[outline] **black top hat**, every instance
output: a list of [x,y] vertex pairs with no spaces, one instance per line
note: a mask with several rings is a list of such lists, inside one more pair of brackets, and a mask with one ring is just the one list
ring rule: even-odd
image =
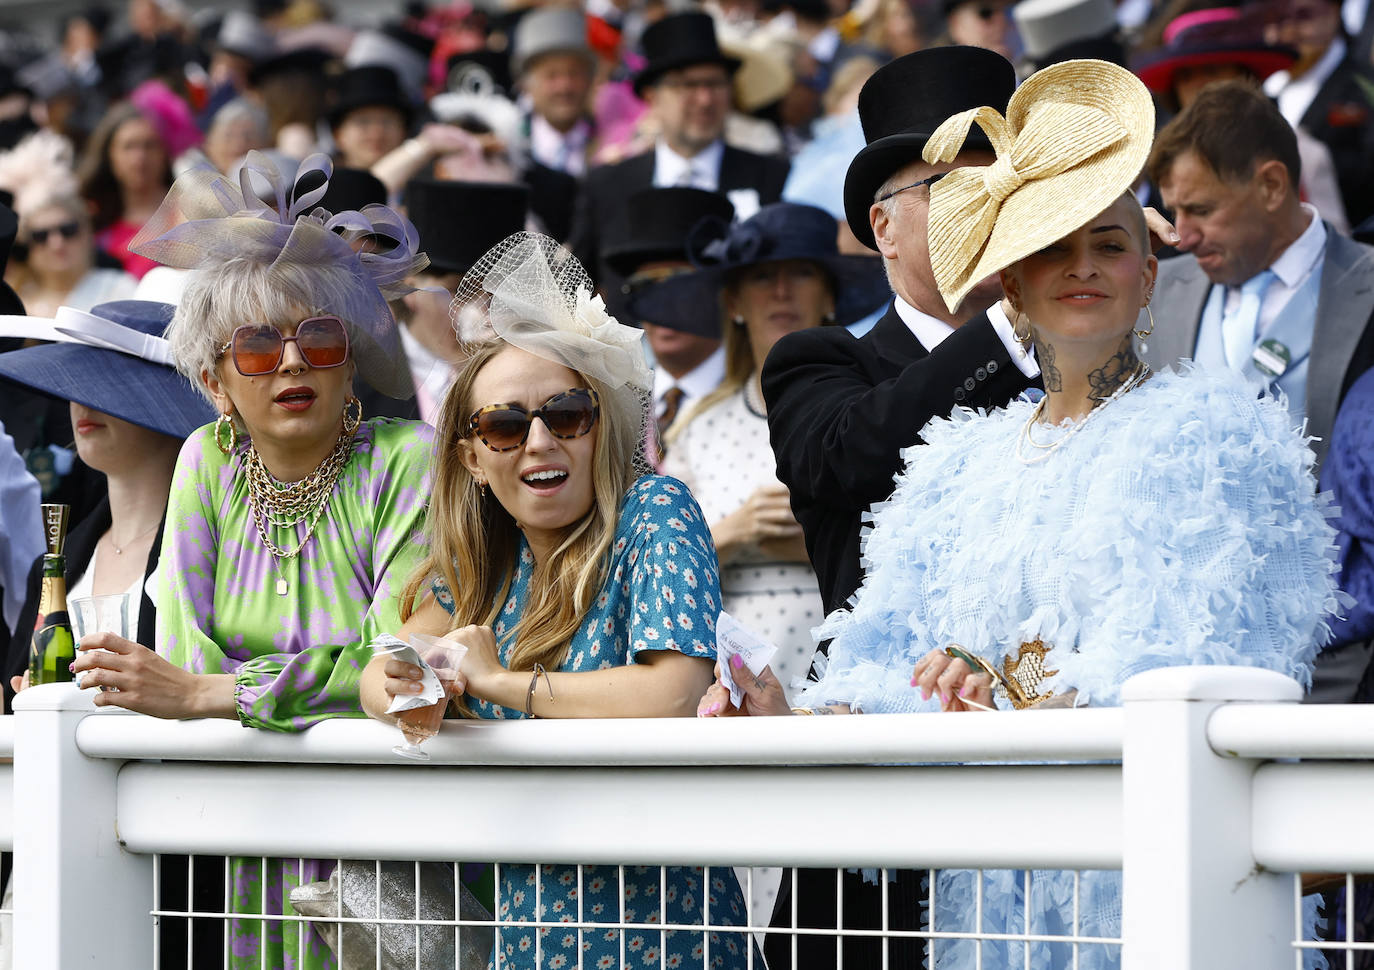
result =
[[509,59],[506,53],[485,49],[456,53],[448,58],[445,91],[482,95],[497,94],[509,98],[512,87],[512,81]]
[[7,204],[0,204],[0,315],[22,315],[26,312],[23,303],[13,289],[3,281],[3,273],[7,264],[17,233],[17,217]]
[[617,274],[628,277],[646,263],[673,260],[688,261],[687,238],[694,226],[706,216],[713,216],[726,224],[734,217],[734,207],[724,195],[691,188],[649,188],[634,193],[627,199],[626,216],[609,227],[602,251],[604,261]]
[[251,68],[249,74],[249,85],[256,86],[272,78],[286,76],[307,76],[321,81],[325,78],[326,68],[335,57],[331,52],[319,47],[307,46],[280,52],[261,61]]
[[760,264],[799,259],[820,265],[827,273],[833,290],[836,322],[846,325],[866,315],[890,299],[890,289],[879,259],[871,256],[847,255],[838,252],[834,217],[820,208],[782,201],[765,206],[749,219],[731,226],[713,217],[701,220],[691,232],[687,242],[689,256],[698,271],[674,276],[634,291],[628,302],[635,316],[677,330],[708,336],[719,336],[719,315],[710,311],[719,306],[719,293],[731,272]]
[[[870,248],[877,249],[869,221],[869,211],[878,188],[899,169],[919,159],[929,137],[945,119],[966,110],[988,105],[1003,113],[1016,85],[1015,70],[1009,61],[992,51],[968,46],[951,46],[918,51],[895,59],[874,73],[860,91],[858,109],[867,144],[850,163],[844,186],[844,204],[847,221],[857,239]],[[991,150],[991,144],[978,126],[972,126],[964,147]]]
[[394,108],[403,114],[405,126],[409,127],[413,114],[414,107],[403,91],[397,73],[389,68],[377,64],[348,69],[340,74],[334,84],[334,97],[328,113],[328,120],[331,128],[337,127],[349,112],[366,107],[378,106]]
[[636,94],[642,96],[644,89],[658,80],[664,73],[697,64],[721,64],[732,74],[739,68],[741,62],[735,58],[727,56],[721,51],[716,35],[714,21],[709,14],[698,12],[685,12],[664,17],[645,30],[640,41],[647,64],[634,78],[633,85]]
[[[90,343],[65,341],[17,350],[0,355],[0,377],[54,397],[73,401],[156,432],[183,439],[196,429],[215,420],[215,412],[206,399],[182,376],[169,365],[138,355],[149,350],[125,352]],[[113,324],[134,339],[128,346],[137,346],[143,335],[162,337],[176,309],[171,304],[129,300],[105,303],[64,322],[69,326],[96,318],[93,323]],[[98,339],[110,337],[103,329],[92,334]],[[63,308],[55,322],[59,328],[64,325]],[[35,324],[54,322],[37,320]]]
[[462,182],[423,177],[410,180],[405,189],[407,211],[418,232],[421,246],[430,258],[430,271],[440,273],[465,273],[493,247],[507,237],[525,228],[529,202],[529,188],[520,184]]
[[387,205],[388,195],[385,185],[368,170],[342,166],[334,168],[328,180],[325,194],[317,204],[332,213],[361,210],[365,206],[371,204]]

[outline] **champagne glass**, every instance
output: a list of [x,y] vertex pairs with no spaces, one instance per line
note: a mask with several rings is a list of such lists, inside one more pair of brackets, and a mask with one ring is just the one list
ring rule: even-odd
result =
[[[428,704],[413,706],[397,714],[398,724],[405,742],[394,746],[393,753],[419,761],[428,761],[430,756],[421,749],[420,744],[438,733],[449,703],[455,692],[455,681],[461,662],[467,651],[467,646],[443,638],[420,634],[411,634],[410,645],[437,679],[437,699]],[[430,682],[431,693],[435,685]]]
[[[83,638],[94,633],[112,633],[124,639],[133,639],[129,613],[130,594],[125,593],[70,598],[68,602],[69,616],[77,643]],[[114,691],[118,688],[101,688]]]

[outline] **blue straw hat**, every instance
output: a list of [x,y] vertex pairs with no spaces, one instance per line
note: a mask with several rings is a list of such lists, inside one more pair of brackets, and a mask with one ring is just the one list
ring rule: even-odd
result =
[[0,354],[0,378],[61,399],[69,400],[159,433],[183,440],[195,429],[216,419],[215,411],[201,394],[171,366],[166,340],[162,336],[176,309],[170,304],[131,300],[100,304],[87,313],[63,306],[52,319],[0,315],[0,335],[54,339],[60,342]]
[[635,319],[648,320],[671,329],[712,337],[720,336],[720,292],[732,272],[754,265],[789,260],[804,260],[820,265],[828,275],[834,293],[836,322],[842,325],[858,320],[889,300],[891,292],[878,257],[840,254],[837,247],[837,224],[833,216],[814,206],[783,202],[767,205],[746,221],[728,224],[713,216],[702,220],[688,233],[687,252],[697,271],[675,275],[631,291],[627,301]]

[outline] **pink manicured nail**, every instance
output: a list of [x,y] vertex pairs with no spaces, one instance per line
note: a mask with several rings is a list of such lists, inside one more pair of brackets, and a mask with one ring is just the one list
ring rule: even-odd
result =
[[73,661],[69,666],[69,672],[75,672],[74,667],[75,669],[75,664]]
[[910,682],[910,686],[914,687],[918,687],[918,678],[913,676]]
[[721,705],[718,701],[710,706],[707,710],[706,714],[715,714],[721,709]]
[[730,664],[733,669],[738,670],[744,666],[744,662],[741,654],[733,654],[730,660]]
[[972,690],[971,686],[964,686],[959,692],[959,698],[965,698],[970,696]]
[[921,692],[923,701],[928,701],[931,696],[931,691],[927,689],[922,688]]
[[943,703],[949,704],[951,700],[950,694],[946,693],[942,693],[941,696]]

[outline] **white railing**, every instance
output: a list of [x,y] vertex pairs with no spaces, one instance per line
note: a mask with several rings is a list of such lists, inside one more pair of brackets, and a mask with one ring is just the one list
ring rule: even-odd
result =
[[[29,970],[153,966],[153,858],[159,854],[627,865],[1124,870],[1122,953],[1124,970],[1285,969],[1295,965],[1293,871],[1374,872],[1374,708],[1298,706],[1299,686],[1264,670],[1201,667],[1153,671],[1129,682],[1122,708],[970,715],[706,720],[451,722],[426,747],[434,761],[416,766],[390,754],[398,732],[375,722],[339,719],[294,736],[251,731],[227,721],[166,722],[92,706],[90,696],[66,685],[31,689],[18,697],[14,717],[0,718],[0,756],[15,755],[0,774],[0,844],[14,849],[16,877],[14,966]],[[708,820],[708,824],[672,825],[667,818]]]

